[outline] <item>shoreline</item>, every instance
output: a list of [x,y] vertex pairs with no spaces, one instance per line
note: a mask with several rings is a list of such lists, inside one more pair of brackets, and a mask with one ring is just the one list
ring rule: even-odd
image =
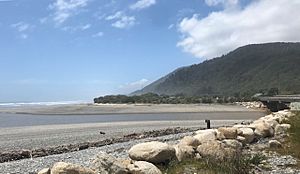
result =
[[217,112],[245,112],[266,111],[260,107],[259,109],[249,108],[236,104],[71,104],[69,105],[41,106],[7,107],[0,107],[0,113],[11,114],[49,115],[99,115],[136,114],[148,114],[179,113],[194,113]]

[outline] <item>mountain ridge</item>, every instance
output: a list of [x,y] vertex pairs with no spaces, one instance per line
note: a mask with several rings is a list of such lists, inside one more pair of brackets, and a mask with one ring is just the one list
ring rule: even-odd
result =
[[289,43],[278,42],[274,43],[253,44],[240,47],[232,51],[225,55],[208,60],[201,63],[179,68],[167,75],[161,78],[140,90],[133,92],[132,95],[138,95],[148,93],[171,95],[181,94],[189,96],[212,95],[234,95],[247,93],[252,94],[262,92],[272,88],[277,88],[281,94],[289,94],[300,93],[300,43]]

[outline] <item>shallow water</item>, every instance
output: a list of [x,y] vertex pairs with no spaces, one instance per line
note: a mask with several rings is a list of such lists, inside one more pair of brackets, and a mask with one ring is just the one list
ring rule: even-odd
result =
[[183,121],[192,120],[203,120],[207,119],[214,120],[253,120],[266,115],[262,112],[258,111],[253,111],[251,112],[213,112],[189,113],[171,113],[149,114],[118,114],[96,115],[41,115],[19,114],[12,114],[0,113],[0,128],[10,127],[29,126],[43,125],[64,124],[92,123],[114,122],[131,121],[172,121],[185,120]]

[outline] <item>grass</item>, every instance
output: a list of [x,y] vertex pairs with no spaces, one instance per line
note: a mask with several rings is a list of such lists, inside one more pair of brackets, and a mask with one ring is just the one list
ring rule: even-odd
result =
[[236,154],[234,157],[221,160],[214,159],[212,158],[208,158],[196,160],[191,160],[185,161],[178,163],[174,162],[169,165],[168,164],[168,168],[164,168],[162,169],[163,173],[170,174],[181,174],[185,173],[187,174],[191,173],[212,174],[246,174],[250,173],[254,166],[256,166],[262,162],[265,158],[263,155],[259,154],[252,155],[248,154]]
[[[296,158],[300,159],[300,112],[295,112],[295,116],[291,117],[287,123],[292,125],[288,132],[290,136],[286,138],[285,142],[283,144],[283,148],[279,149],[276,151],[283,155],[291,155],[295,157]],[[300,164],[298,161],[298,166],[300,169]]]

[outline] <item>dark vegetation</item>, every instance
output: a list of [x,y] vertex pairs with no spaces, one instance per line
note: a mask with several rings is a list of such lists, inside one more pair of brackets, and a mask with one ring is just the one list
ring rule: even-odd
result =
[[162,104],[182,104],[203,103],[232,103],[238,101],[247,101],[254,100],[256,99],[250,96],[231,96],[233,97],[225,96],[211,96],[207,95],[201,96],[192,96],[176,95],[172,96],[164,95],[160,95],[152,93],[148,93],[146,94],[132,96],[120,95],[109,95],[101,97],[99,97],[94,99],[94,103],[112,103],[117,104],[126,103],[130,104],[137,103],[141,103]]
[[[285,155],[292,155],[297,158],[300,159],[300,111],[296,112],[295,111],[295,116],[291,117],[287,123],[291,124],[291,128],[289,130],[289,135],[290,135],[286,140],[282,149],[278,149],[279,152]],[[300,168],[300,163],[299,166]]]
[[[257,93],[266,93],[270,92],[284,94],[295,94],[300,93],[300,43],[270,43],[266,44],[248,45],[237,49],[227,54],[220,57],[187,67],[180,68],[173,72],[140,90],[133,93],[133,95],[138,95],[148,93],[153,93],[173,96],[174,95],[181,94],[187,96],[224,96],[247,97],[252,96]],[[269,89],[275,89],[272,91]]]

